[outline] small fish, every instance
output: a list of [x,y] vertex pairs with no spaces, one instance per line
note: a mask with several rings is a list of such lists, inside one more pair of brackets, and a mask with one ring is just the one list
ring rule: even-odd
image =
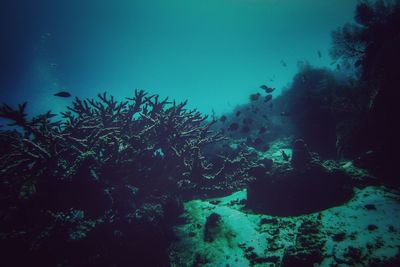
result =
[[282,156],[285,161],[289,161],[289,156],[284,152],[286,151],[282,150],[281,151]]
[[271,93],[276,89],[274,88],[268,87],[267,85],[261,85],[260,88],[264,90],[267,94]]
[[274,91],[276,89],[274,88],[269,87],[266,85],[261,85],[260,88],[264,90],[266,93],[270,93]]
[[237,111],[236,114],[237,118],[239,115],[240,117],[241,111]]
[[66,98],[71,96],[71,95],[70,93],[65,91],[60,91],[62,92],[59,92],[53,95],[55,96],[62,97]]
[[239,128],[239,124],[237,123],[233,123],[229,126],[228,130],[231,131],[235,131]]
[[250,130],[250,128],[246,126],[243,126],[241,130],[242,133],[248,133]]
[[259,129],[259,134],[262,134],[266,132],[266,128],[264,126]]
[[267,94],[269,95],[265,96],[264,102],[268,102],[272,99],[272,95],[271,94]]
[[228,118],[224,115],[222,116],[221,116],[220,120],[221,122],[225,122],[227,119]]
[[290,114],[288,112],[284,111],[282,111],[280,115],[283,116],[289,116]]
[[287,67],[287,63],[283,60],[281,60],[280,63],[281,63],[283,67]]
[[275,89],[276,88],[267,88],[269,89],[265,90],[267,94],[268,92],[268,94],[273,92]]
[[317,53],[319,58],[323,57],[322,56],[321,51],[317,50],[319,51]]
[[251,94],[250,97],[250,101],[257,101],[261,95],[260,93],[255,93],[257,94]]

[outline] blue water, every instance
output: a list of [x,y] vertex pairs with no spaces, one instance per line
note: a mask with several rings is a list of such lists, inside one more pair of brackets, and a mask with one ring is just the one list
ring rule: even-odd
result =
[[29,100],[29,111],[36,113],[48,110],[61,111],[72,99],[57,98],[52,95],[61,90],[65,90],[78,97],[93,97],[99,92],[107,91],[119,98],[131,95],[135,87],[179,100],[189,99],[189,105],[205,113],[214,111],[218,114],[231,110],[238,104],[248,101],[248,95],[259,90],[258,86],[264,83],[277,88],[274,95],[287,86],[298,69],[297,61],[307,61],[316,66],[330,66],[329,48],[331,44],[330,31],[351,20],[357,0],[198,0],[186,1],[182,0],[110,1],[101,0],[93,1],[48,0],[30,1],[26,0],[3,3],[2,29],[4,41],[1,53],[0,69],[3,74],[0,80],[0,101],[14,104]]

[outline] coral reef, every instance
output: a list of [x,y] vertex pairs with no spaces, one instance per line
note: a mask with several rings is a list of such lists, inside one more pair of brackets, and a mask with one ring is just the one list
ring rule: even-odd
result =
[[97,99],[76,99],[66,112],[62,113],[62,120],[55,120],[55,115],[50,112],[29,119],[25,112],[26,102],[15,110],[6,104],[1,107],[0,116],[11,121],[10,125],[19,129],[2,131],[0,135],[1,149],[0,173],[1,183],[1,229],[0,248],[6,257],[4,261],[14,266],[26,263],[36,263],[42,266],[70,265],[77,266],[111,266],[126,266],[130,264],[163,265],[167,264],[166,249],[172,237],[171,226],[182,211],[181,196],[194,191],[201,192],[202,188],[224,189],[231,179],[241,174],[240,168],[247,164],[246,156],[222,156],[212,164],[204,155],[205,146],[225,139],[221,133],[213,133],[209,128],[215,123],[195,110],[186,110],[186,102],[178,104],[167,99],[162,100],[156,95],[149,96],[143,91],[136,90],[133,97],[121,102],[105,94],[99,94]]
[[[14,108],[5,104],[0,107],[0,118],[11,122],[0,130],[0,248],[3,266],[170,266],[171,261],[174,266],[296,266],[326,265],[399,266],[398,194],[399,180],[396,176],[399,144],[397,91],[398,83],[400,1],[362,1],[357,5],[354,24],[347,24],[332,33],[335,71],[302,63],[289,88],[276,97],[274,88],[264,85],[260,87],[265,93],[255,92],[250,95],[249,101],[217,119],[186,108],[187,102],[178,103],[136,90],[131,98],[119,101],[104,93],[93,99],[75,99],[60,118],[50,111],[33,117],[28,116],[26,102]],[[54,95],[60,97],[71,97],[70,93],[62,91]]]

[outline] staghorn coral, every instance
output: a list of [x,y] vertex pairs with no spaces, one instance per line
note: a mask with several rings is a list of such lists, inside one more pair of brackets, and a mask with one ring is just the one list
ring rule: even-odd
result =
[[[157,95],[149,96],[143,91],[135,91],[135,96],[123,102],[117,102],[112,96],[108,97],[106,93],[98,95],[99,101],[93,99],[81,100],[76,98],[68,112],[62,113],[63,121],[53,122],[49,121],[54,115],[49,112],[27,121],[24,111],[26,104],[20,105],[18,110],[14,110],[8,106],[4,106],[1,110],[0,116],[12,120],[14,124],[22,127],[22,133],[16,134],[2,133],[5,139],[14,140],[9,152],[3,156],[1,169],[4,176],[21,175],[35,176],[34,170],[43,173],[56,175],[73,174],[80,163],[82,156],[88,153],[92,153],[96,171],[101,172],[115,168],[132,167],[128,172],[139,172],[142,168],[136,165],[144,165],[154,158],[163,164],[162,176],[188,176],[201,178],[204,171],[209,170],[202,154],[202,147],[208,144],[222,140],[223,136],[219,133],[210,133],[209,128],[216,121],[206,122],[207,117],[194,110],[189,112],[185,108],[186,102],[178,104],[169,102],[167,99],[160,101]],[[158,178],[152,175],[152,179]]]
[[[161,100],[158,95],[149,95],[141,90],[136,90],[133,97],[121,102],[106,94],[98,94],[96,99],[76,99],[58,122],[50,112],[29,119],[25,112],[26,102],[16,110],[6,105],[0,108],[0,117],[11,120],[11,124],[19,129],[0,132],[1,152],[0,170],[1,228],[0,249],[6,253],[11,264],[20,265],[45,259],[44,265],[98,266],[105,265],[125,266],[130,264],[163,265],[168,261],[166,251],[171,238],[172,225],[182,211],[180,196],[187,192],[206,190],[220,190],[228,186],[234,179],[244,175],[248,161],[243,153],[234,158],[221,153],[219,161],[212,160],[205,152],[204,148],[225,138],[221,133],[211,132],[210,127],[216,122],[194,110],[186,110],[187,102],[179,103],[165,99]],[[80,215],[79,220],[71,220],[71,211]],[[150,249],[155,257],[148,257]],[[16,253],[24,257],[12,257]],[[60,224],[59,216],[65,218]],[[188,183],[189,187],[181,186]]]

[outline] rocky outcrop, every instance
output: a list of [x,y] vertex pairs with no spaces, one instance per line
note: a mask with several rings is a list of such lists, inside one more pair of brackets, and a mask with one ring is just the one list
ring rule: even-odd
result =
[[292,167],[296,169],[297,170],[304,170],[306,169],[308,164],[311,162],[312,158],[307,146],[304,141],[304,140],[300,139],[296,139],[293,145],[291,163]]
[[318,158],[308,151],[307,147],[303,140],[294,141],[292,157],[290,163],[285,162],[275,165],[272,171],[259,176],[249,184],[247,191],[248,202],[247,203],[248,207],[256,211],[274,215],[287,216],[306,214],[321,210],[341,204],[351,198],[352,194],[352,190],[349,186],[352,182],[351,177],[339,168],[334,167],[330,168],[324,165]]

